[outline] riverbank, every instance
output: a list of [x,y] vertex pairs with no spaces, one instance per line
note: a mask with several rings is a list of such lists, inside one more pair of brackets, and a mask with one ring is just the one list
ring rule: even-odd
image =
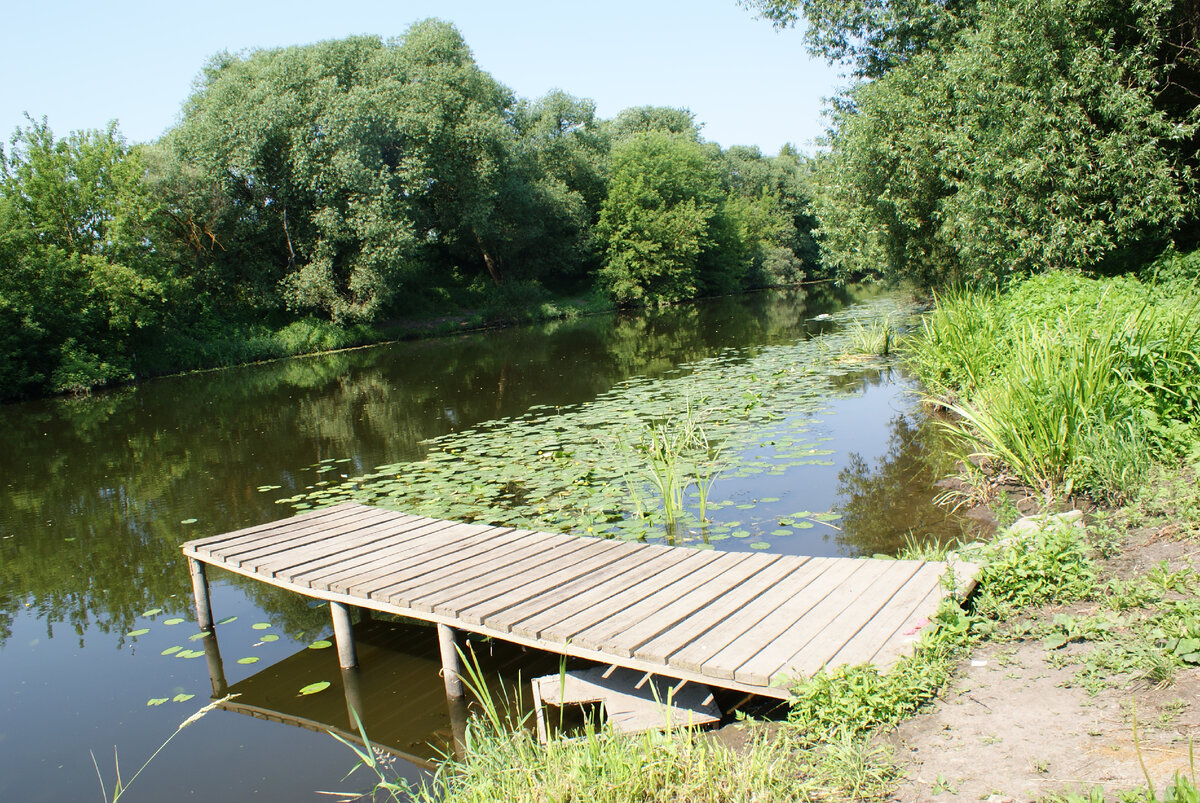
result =
[[[623,741],[601,731],[579,744],[538,749],[519,733],[483,722],[475,753],[465,763],[448,765],[427,799],[484,800],[501,788],[507,800],[543,800],[549,787],[576,798],[727,801],[774,800],[932,800],[946,794],[998,800],[1097,800],[1126,789],[1139,800],[1195,800],[1190,745],[1200,728],[1195,702],[1200,685],[1200,576],[1192,565],[1200,543],[1200,503],[1193,464],[1200,451],[1192,411],[1197,401],[1197,305],[1191,288],[1053,274],[1025,283],[1004,296],[955,294],[943,298],[905,352],[937,403],[957,416],[947,423],[963,450],[963,478],[944,501],[987,508],[1000,524],[1011,524],[1021,509],[1035,508],[1044,514],[1038,527],[1027,519],[992,543],[962,548],[964,555],[985,565],[979,588],[965,609],[947,605],[927,628],[917,653],[883,677],[872,666],[842,669],[796,685],[787,724],[741,724],[741,736],[708,740],[685,734]],[[1047,516],[1080,494],[1093,509],[1085,521]]]

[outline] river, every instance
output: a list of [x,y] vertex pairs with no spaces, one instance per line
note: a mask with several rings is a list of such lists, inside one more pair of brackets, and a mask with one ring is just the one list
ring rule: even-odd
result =
[[[662,539],[699,548],[772,550],[797,554],[860,555],[897,551],[909,535],[947,540],[963,533],[964,521],[932,502],[941,471],[935,432],[923,425],[910,382],[893,360],[843,358],[855,330],[886,317],[898,325],[911,320],[907,302],[894,294],[855,299],[840,293],[791,291],[755,294],[644,314],[618,314],[395,344],[150,382],[81,398],[41,400],[0,409],[0,800],[103,800],[97,766],[111,798],[117,759],[125,782],[169,735],[175,737],[132,784],[125,800],[317,800],[316,790],[362,787],[367,779],[341,781],[354,756],[320,729],[348,727],[334,650],[321,648],[331,633],[327,610],[279,590],[212,572],[224,683],[241,694],[242,711],[216,710],[176,733],[179,724],[211,699],[213,680],[194,626],[183,541],[263,522],[348,497],[434,515],[625,538]],[[419,762],[449,726],[429,630],[380,624],[361,652],[368,732]],[[681,516],[668,526],[641,461],[655,431],[670,434],[683,420],[700,422],[711,452],[704,515],[696,488],[689,489]],[[497,645],[483,645],[485,667],[503,677],[537,670],[538,660]],[[420,767],[402,758],[395,765],[406,777],[419,778]],[[332,688],[307,696],[300,689],[327,680]]]

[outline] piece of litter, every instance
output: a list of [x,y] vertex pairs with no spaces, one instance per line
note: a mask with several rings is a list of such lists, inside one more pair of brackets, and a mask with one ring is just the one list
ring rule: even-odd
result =
[[972,660],[970,663],[971,667],[983,667],[987,666],[988,661],[984,660]]

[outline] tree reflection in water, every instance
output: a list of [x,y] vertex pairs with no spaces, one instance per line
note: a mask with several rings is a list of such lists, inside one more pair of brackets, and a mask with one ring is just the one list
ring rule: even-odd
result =
[[887,451],[872,466],[860,453],[851,453],[846,467],[839,472],[836,511],[841,514],[840,531],[833,537],[848,553],[859,556],[894,554],[903,548],[907,539],[945,544],[957,539],[974,537],[980,525],[948,507],[940,506],[933,501],[937,492],[934,484],[953,469],[943,435],[932,421],[903,412],[892,419]]

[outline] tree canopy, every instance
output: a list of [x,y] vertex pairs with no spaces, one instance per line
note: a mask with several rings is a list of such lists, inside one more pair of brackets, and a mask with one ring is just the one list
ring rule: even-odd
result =
[[814,204],[824,261],[844,277],[878,274],[930,284],[994,282],[1046,269],[1119,271],[1151,261],[1166,244],[1194,245],[1198,235],[1197,172],[1200,149],[1200,21],[1194,4],[1185,0],[1141,0],[1133,4],[1108,0],[980,0],[968,3],[933,0],[760,0],[751,4],[777,24],[791,24],[803,13],[812,52],[847,64],[860,79],[836,105],[830,152],[817,170]]

